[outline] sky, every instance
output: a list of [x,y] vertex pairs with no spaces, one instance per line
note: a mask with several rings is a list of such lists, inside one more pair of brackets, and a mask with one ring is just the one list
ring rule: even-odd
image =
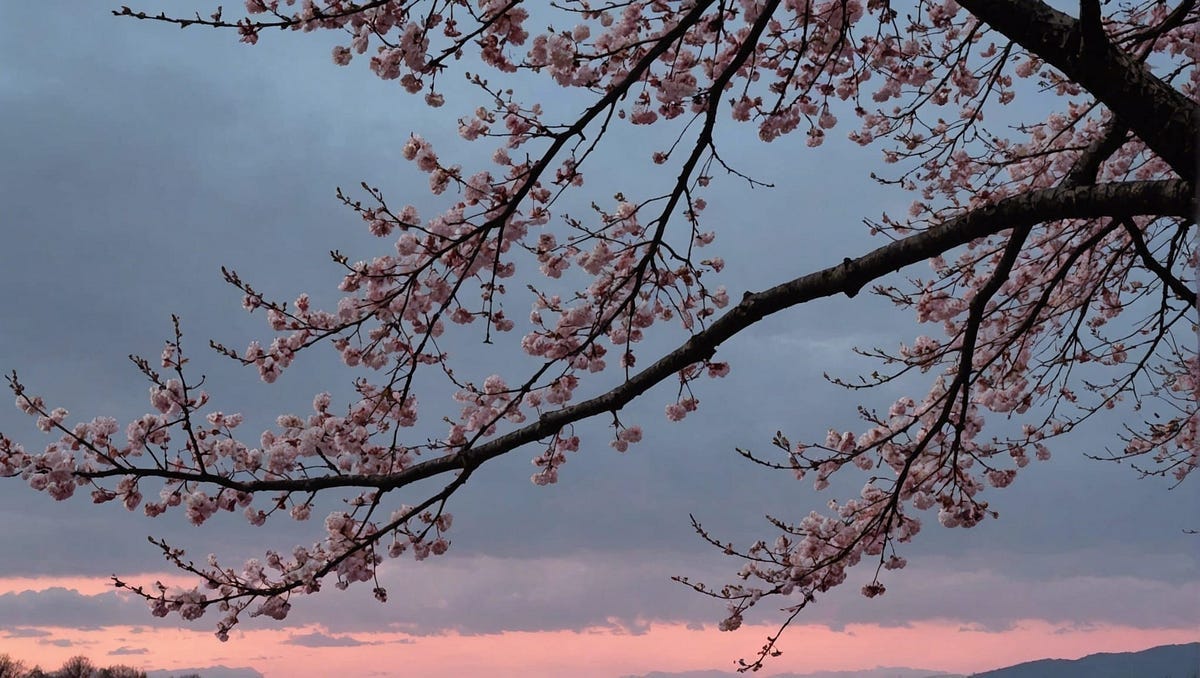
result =
[[[248,620],[227,644],[212,638],[212,617],[190,624],[152,619],[143,604],[110,590],[109,575],[144,583],[175,577],[145,537],[164,537],[196,555],[218,552],[232,561],[319,538],[319,524],[272,523],[269,533],[224,516],[195,529],[173,514],[154,520],[82,498],[58,504],[10,479],[0,483],[0,651],[53,668],[73,654],[149,668],[248,666],[268,676],[318,676],[335,664],[348,675],[618,676],[722,668],[752,654],[782,618],[769,605],[733,634],[715,630],[724,608],[669,580],[674,574],[721,585],[740,567],[694,536],[689,513],[721,538],[745,543],[772,535],[763,515],[803,516],[862,479],[822,492],[742,461],[735,447],[765,450],[777,429],[794,438],[822,438],[828,427],[857,428],[855,404],[885,406],[910,383],[863,396],[823,383],[822,373],[849,376],[872,369],[850,347],[894,346],[921,333],[911,317],[868,295],[817,303],[768,319],[720,348],[734,369],[724,381],[700,383],[701,414],[673,424],[662,416],[673,390],[656,388],[621,414],[644,427],[647,438],[622,456],[607,446],[601,422],[550,488],[530,484],[532,449],[517,451],[483,468],[453,501],[452,550],[427,562],[391,561],[380,570],[392,601],[379,605],[362,586],[301,599],[283,623]],[[237,347],[270,336],[261,316],[248,316],[219,272],[223,264],[278,299],[309,291],[317,301],[333,299],[339,274],[326,253],[335,247],[358,259],[385,248],[333,196],[366,181],[432,215],[440,205],[399,153],[413,131],[441,143],[466,166],[483,162],[491,147],[454,143],[454,119],[478,105],[469,89],[448,84],[446,107],[435,112],[357,63],[339,69],[329,60],[330,36],[268,33],[252,48],[227,33],[180,29],[112,17],[103,2],[8,5],[0,31],[0,369],[16,369],[31,391],[85,419],[101,414],[130,418],[146,411],[146,387],[126,355],[157,355],[179,313],[193,364],[217,399],[262,429],[279,413],[305,410],[316,391],[348,392],[353,376],[329,350],[313,352],[273,387],[206,350],[209,338]],[[911,566],[889,577],[887,595],[869,601],[856,594],[872,573],[852,569],[849,583],[808,610],[788,632],[767,674],[899,665],[965,673],[1045,657],[1070,657],[1196,640],[1200,619],[1197,537],[1185,535],[1200,511],[1195,483],[1177,487],[1083,455],[1102,452],[1121,422],[1111,417],[1056,448],[1054,459],[1022,471],[1013,487],[987,496],[1001,517],[965,532],[930,525],[904,553]],[[721,280],[734,298],[875,247],[861,220],[904,210],[910,197],[869,182],[874,154],[840,142],[808,150],[798,138],[760,146],[746,130],[730,129],[721,151],[776,186],[757,190],[723,177],[705,217],[727,266]],[[667,179],[627,160],[656,139],[624,128],[614,148],[598,157],[585,195],[602,197]],[[482,371],[520,356],[470,336],[457,345],[466,370]],[[0,430],[32,447],[42,439],[27,417],[0,407]],[[580,103],[538,81],[517,83],[520,91],[568,111]],[[670,334],[644,351],[672,346]]]

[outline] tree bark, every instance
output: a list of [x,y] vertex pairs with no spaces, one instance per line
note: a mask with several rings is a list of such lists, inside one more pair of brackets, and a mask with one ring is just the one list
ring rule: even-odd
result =
[[1194,183],[1197,172],[1196,138],[1200,128],[1200,111],[1197,104],[1157,77],[1106,39],[1098,25],[1090,30],[1080,21],[1037,0],[959,0],[959,4],[987,24],[1055,68],[1088,91],[1107,107],[1183,179]]

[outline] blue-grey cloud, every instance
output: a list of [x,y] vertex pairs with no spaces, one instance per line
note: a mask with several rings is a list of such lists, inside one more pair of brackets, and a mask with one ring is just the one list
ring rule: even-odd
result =
[[313,631],[309,633],[290,635],[284,643],[308,647],[349,647],[370,644],[346,635],[337,636],[325,634],[318,631]]
[[39,591],[26,591],[0,594],[0,619],[8,620],[25,628],[48,627],[66,627],[84,630],[90,630],[116,625],[153,624],[158,621],[148,615],[146,606],[129,597],[110,593],[87,595],[66,588],[57,587]]
[[[605,628],[618,633],[641,634],[661,623],[683,623],[695,628],[714,625],[724,612],[720,605],[668,580],[679,573],[717,586],[729,581],[735,564],[727,560],[700,567],[688,553],[645,553],[633,561],[618,553],[583,552],[566,556],[526,559],[480,556],[444,557],[421,563],[389,563],[380,570],[379,581],[389,592],[389,603],[378,603],[364,585],[297,600],[287,620],[281,624],[247,617],[242,624],[249,629],[281,626],[296,628],[292,644],[310,646],[372,642],[359,636],[383,630],[422,635],[451,631],[465,634]],[[910,625],[921,621],[956,624],[983,633],[1005,631],[1023,619],[1040,619],[1069,628],[1085,628],[1087,624],[1177,628],[1200,626],[1200,583],[1173,580],[1172,570],[1187,570],[1189,564],[1170,558],[1145,556],[1103,576],[1048,558],[1039,559],[1040,575],[1008,570],[1002,561],[967,560],[968,570],[958,558],[929,558],[886,576],[887,595],[869,601],[856,591],[871,575],[867,569],[852,570],[848,586],[822,596],[801,621],[841,629],[851,624]],[[88,595],[60,588],[0,595],[0,618],[13,620],[27,634],[46,627],[93,629],[118,625],[178,626],[179,620],[151,618],[142,602],[114,592]],[[747,620],[771,622],[773,607],[766,602]],[[215,619],[210,615],[188,625],[196,630],[209,631]],[[1160,580],[1134,572],[1138,565],[1166,576]]]
[[143,655],[149,653],[149,648],[139,647],[121,646],[108,652],[107,654],[116,656],[117,655]]
[[52,634],[48,631],[42,629],[26,627],[18,627],[3,630],[3,637],[8,638],[30,638],[45,637]]
[[[569,557],[526,560],[477,557],[422,564],[398,563],[380,575],[393,603],[377,604],[367,591],[347,590],[350,601],[323,599],[310,610],[299,607],[297,620],[322,621],[332,630],[364,631],[390,624],[398,630],[451,629],[464,633],[597,627],[635,634],[655,623],[716,624],[724,610],[710,600],[668,580],[679,573],[717,585],[731,581],[735,563],[724,559],[700,569],[687,553],[645,553],[635,561],[624,561],[620,554],[582,553]],[[990,631],[1004,630],[1023,619],[1035,618],[1063,624],[1088,623],[1142,627],[1187,627],[1200,625],[1200,582],[1176,580],[1169,572],[1191,567],[1185,558],[1141,557],[1140,566],[1165,572],[1164,580],[1137,573],[1138,560],[1131,558],[1108,575],[1092,575],[1052,558],[1037,559],[1041,574],[1010,570],[1004,560],[984,562],[982,556],[964,571],[958,558],[929,558],[887,575],[888,594],[874,600],[861,596],[857,589],[871,578],[868,569],[851,570],[849,584],[824,596],[803,617],[802,622],[841,628],[853,623],[901,626],[922,621],[957,622]],[[765,604],[750,620],[773,621],[773,605]]]

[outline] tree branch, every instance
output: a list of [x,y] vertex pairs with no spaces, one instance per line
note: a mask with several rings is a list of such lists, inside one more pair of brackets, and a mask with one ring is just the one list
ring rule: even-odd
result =
[[1146,67],[1121,51],[1109,41],[1079,40],[1087,28],[1080,21],[1037,0],[959,0],[962,6],[984,22],[1054,67],[1087,90],[1127,125],[1182,178],[1194,181],[1197,174],[1196,136],[1200,125],[1200,110],[1195,102],[1153,75]]
[[1120,218],[1143,215],[1190,217],[1198,208],[1190,184],[1179,179],[1051,188],[1015,196],[950,219],[921,233],[884,245],[860,257],[794,279],[761,292],[749,293],[730,311],[660,360],[603,395],[542,415],[538,421],[477,446],[427,460],[394,474],[343,475],[309,478],[241,481],[219,475],[156,469],[117,468],[77,474],[89,478],[135,475],[208,483],[244,492],[276,491],[316,491],[336,487],[369,487],[388,491],[451,471],[474,469],[486,461],[552,435],[567,425],[602,413],[619,410],[646,391],[691,364],[710,358],[718,346],[767,316],[802,303],[842,293],[851,296],[876,279],[975,240],[1013,228],[1061,219]]
[[1188,288],[1186,284],[1174,275],[1156,259],[1150,251],[1140,230],[1129,218],[1121,219],[1121,224],[1127,232],[1144,265],[1167,285],[1177,297],[1193,307],[1197,307],[1197,294]]

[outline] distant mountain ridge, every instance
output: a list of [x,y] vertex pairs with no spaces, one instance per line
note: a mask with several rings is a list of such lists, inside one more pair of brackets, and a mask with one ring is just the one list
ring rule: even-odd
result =
[[[1136,652],[1091,654],[1076,660],[1043,659],[973,674],[969,678],[1200,678],[1200,642],[1160,646]],[[799,674],[795,673],[776,674],[773,678],[967,678],[959,674],[941,673],[935,670],[916,669],[896,667],[882,667],[855,671],[828,671]],[[742,674],[715,670],[680,672],[654,672],[638,676],[630,675],[622,678],[734,678]]]
[[203,678],[264,678],[262,673],[254,669],[246,667],[228,667],[220,665],[198,668],[147,671],[147,678],[176,678],[180,676],[188,676],[197,675]]
[[972,678],[1200,678],[1200,642],[1186,644],[1160,646],[1138,652],[1122,653],[1096,653],[1076,660],[1046,659],[1029,662],[973,675]]
[[[792,673],[776,674],[770,678],[965,678],[965,676],[940,673],[936,670],[901,667],[877,667],[879,668],[848,671],[824,671],[800,674]],[[681,672],[654,672],[638,676],[625,676],[622,678],[728,678],[746,675],[716,670],[701,670]]]

